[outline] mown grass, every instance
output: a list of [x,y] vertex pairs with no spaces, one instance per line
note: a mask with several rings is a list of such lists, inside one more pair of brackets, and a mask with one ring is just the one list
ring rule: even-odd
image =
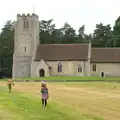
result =
[[13,91],[12,93],[8,93],[8,92],[7,88],[3,87],[0,87],[0,120],[103,120],[103,119],[92,116],[92,117],[86,114],[79,115],[81,114],[79,113],[78,113],[66,107],[62,106],[62,104],[58,103],[54,101],[55,102],[50,101],[46,109],[41,107],[41,103],[40,99],[29,94],[23,93],[21,93],[17,91]]
[[6,86],[6,82],[0,82],[0,120],[31,120],[67,120],[65,119],[72,120],[119,120],[120,116],[120,83],[98,82],[82,82],[78,83],[74,82],[66,83],[68,82],[60,83],[47,83],[47,85],[49,89],[50,97],[48,105],[45,109],[41,107],[40,94],[40,87],[41,83],[31,82],[15,82],[15,86],[13,88],[13,92],[9,94]]
[[50,103],[48,107],[47,105],[47,108],[42,108],[41,105],[40,100],[36,98],[36,99],[24,94],[16,93],[18,92],[8,93],[8,91],[6,89],[2,88],[0,88],[0,96],[1,94],[0,101],[0,107],[3,114],[4,115],[0,114],[0,120],[7,120],[7,118],[9,118],[13,120],[67,120],[67,119],[71,120],[76,119],[72,114],[69,114],[70,111],[65,108],[62,108],[58,105],[54,103]]
[[[91,76],[52,76],[48,77],[40,77],[26,78],[17,78],[13,80],[120,80],[120,77],[105,77],[101,78],[103,77]],[[4,80],[6,80],[5,78]]]
[[71,87],[84,87],[82,86],[91,88],[104,89],[112,90],[115,89],[119,89],[120,87],[120,83],[116,82],[56,82],[53,84],[58,85],[65,85],[67,87],[71,86],[69,87],[73,86]]

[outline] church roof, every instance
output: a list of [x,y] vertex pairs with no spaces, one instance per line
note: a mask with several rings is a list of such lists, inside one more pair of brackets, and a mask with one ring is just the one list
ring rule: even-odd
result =
[[[88,44],[39,44],[37,48],[35,57],[35,61],[40,61],[42,59],[46,61],[65,61],[70,60],[72,61],[76,60],[74,61],[80,60],[84,60],[84,61],[88,59]],[[101,63],[120,63],[120,48],[92,48],[91,51],[91,62],[94,63],[96,62]]]
[[52,61],[56,60],[54,61],[71,60],[87,60],[88,56],[88,44],[39,44],[37,48],[35,57],[35,61],[41,61],[39,60],[43,59],[47,61]]
[[92,51],[91,62],[106,63],[116,63],[114,62],[119,63],[120,63],[120,48],[92,48]]

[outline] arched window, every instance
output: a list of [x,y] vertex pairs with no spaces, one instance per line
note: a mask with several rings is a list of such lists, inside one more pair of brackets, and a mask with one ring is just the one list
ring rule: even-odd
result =
[[96,72],[96,65],[95,63],[92,67],[92,71],[95,72]]
[[28,27],[28,22],[27,20],[26,27],[27,29]]
[[58,71],[58,72],[62,72],[62,64],[60,62],[57,67]]
[[24,52],[26,52],[26,47],[24,47]]
[[25,22],[24,20],[23,27],[24,28],[26,28],[25,23]]
[[78,67],[78,73],[81,72],[82,72],[82,66],[80,64]]
[[28,28],[28,21],[25,20],[23,23],[23,28],[26,29]]

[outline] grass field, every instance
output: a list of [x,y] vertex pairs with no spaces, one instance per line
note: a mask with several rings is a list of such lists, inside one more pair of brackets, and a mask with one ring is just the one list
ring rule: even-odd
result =
[[120,120],[120,83],[67,83],[48,83],[48,86],[50,94],[49,104],[48,104],[47,108],[43,108],[41,107],[40,94],[40,83],[32,83],[34,82],[28,83],[15,83],[15,85],[13,88],[13,92],[8,94],[8,90],[5,82],[0,82],[0,120],[53,120]]
[[18,78],[14,80],[120,80],[120,77],[107,77],[101,78],[103,77],[88,76],[52,76],[48,77],[43,77],[29,78]]

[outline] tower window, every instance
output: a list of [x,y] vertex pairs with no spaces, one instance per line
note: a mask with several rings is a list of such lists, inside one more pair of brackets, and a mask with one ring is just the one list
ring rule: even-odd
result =
[[26,47],[24,47],[24,52],[26,52]]
[[24,20],[23,27],[24,29],[25,27],[25,22]]
[[28,29],[28,21],[25,20],[23,23],[23,27],[24,29]]
[[26,27],[27,29],[28,27],[28,22],[27,20]]

